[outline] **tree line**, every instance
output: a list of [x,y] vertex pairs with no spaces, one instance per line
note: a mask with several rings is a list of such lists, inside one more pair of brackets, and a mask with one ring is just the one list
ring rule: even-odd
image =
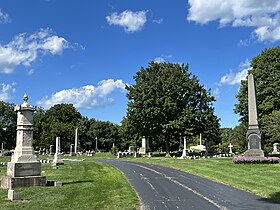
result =
[[[34,148],[48,148],[50,144],[55,144],[55,137],[60,135],[62,150],[68,151],[70,146],[74,141],[74,132],[77,127],[79,131],[79,144],[80,150],[90,150],[95,149],[96,138],[98,143],[98,150],[109,151],[114,144],[119,150],[124,150],[130,146],[141,146],[141,137],[145,136],[150,139],[150,147],[155,151],[178,151],[180,138],[186,137],[189,145],[195,145],[199,143],[199,133],[203,135],[203,143],[207,145],[209,152],[223,152],[231,142],[234,146],[234,150],[242,152],[246,150],[247,144],[245,137],[248,124],[247,80],[242,81],[237,97],[239,103],[235,105],[235,112],[240,115],[240,124],[234,128],[220,128],[219,119],[214,113],[213,103],[215,99],[211,94],[200,82],[198,78],[189,71],[188,65],[183,64],[150,62],[146,68],[142,67],[134,76],[135,84],[126,86],[128,103],[127,112],[120,125],[88,118],[81,115],[77,109],[71,104],[57,104],[47,110],[37,107],[34,116]],[[280,105],[279,101],[280,91],[280,47],[265,50],[258,56],[252,59],[250,72],[255,76],[259,116],[258,120],[265,139],[265,148],[270,151],[273,143],[279,141],[280,117]],[[15,146],[16,116],[14,110],[14,104],[0,101],[0,139],[9,150]]]

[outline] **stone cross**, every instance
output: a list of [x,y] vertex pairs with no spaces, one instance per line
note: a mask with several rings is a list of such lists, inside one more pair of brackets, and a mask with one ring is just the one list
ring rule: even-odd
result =
[[233,145],[230,143],[228,147],[229,147],[229,152],[230,154],[234,152],[232,152]]
[[264,152],[262,149],[262,136],[259,128],[258,121],[258,115],[257,106],[256,93],[255,86],[254,77],[251,73],[248,76],[248,115],[249,121],[248,128],[246,136],[248,143],[248,149],[245,153],[244,155],[246,156],[253,157],[264,157]]

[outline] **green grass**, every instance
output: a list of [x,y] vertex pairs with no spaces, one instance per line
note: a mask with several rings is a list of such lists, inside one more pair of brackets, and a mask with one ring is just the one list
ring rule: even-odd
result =
[[[110,165],[93,161],[94,158],[88,158],[84,156],[79,156],[78,159],[86,159],[79,162],[65,161],[65,165],[61,166],[57,169],[53,169],[50,164],[42,164],[42,175],[47,177],[47,180],[61,181],[64,185],[61,187],[46,186],[46,187],[19,188],[15,191],[24,199],[21,201],[16,201],[12,202],[7,200],[7,190],[0,189],[0,209],[6,210],[19,209],[37,210],[40,209],[44,210],[53,209],[111,209],[122,210],[137,209],[139,205],[139,201],[137,195],[123,175],[123,174]],[[6,175],[6,167],[0,166],[1,176]],[[3,161],[2,157],[0,161]]]
[[230,185],[253,193],[270,199],[275,202],[280,203],[280,184],[279,180],[280,174],[280,164],[235,164],[232,162],[232,158],[222,158],[200,159],[191,160],[187,159],[168,158],[162,157],[154,157],[150,159],[144,158],[127,158],[127,160],[145,162],[175,168],[187,172],[201,176],[212,180]]

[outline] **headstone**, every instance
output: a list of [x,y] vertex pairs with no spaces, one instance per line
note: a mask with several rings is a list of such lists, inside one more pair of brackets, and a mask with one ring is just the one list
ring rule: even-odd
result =
[[98,141],[97,137],[95,138],[96,142],[95,150],[97,153],[98,149]]
[[74,150],[74,144],[70,144],[70,156],[74,156],[75,155]]
[[141,154],[145,154],[150,151],[149,144],[149,139],[146,139],[144,135],[142,138],[142,146],[139,150],[140,155]]
[[229,153],[232,154],[234,152],[232,151],[233,145],[230,143],[228,147],[229,147]]
[[54,145],[50,145],[50,147],[49,152],[50,150],[49,154],[50,156],[54,155]]
[[185,136],[184,138],[184,148],[183,149],[182,158],[185,158],[187,155],[187,141]]
[[273,150],[272,154],[280,154],[280,144],[278,143],[274,143],[273,146]]
[[77,152],[78,144],[78,128],[76,128],[75,131],[75,142],[74,149],[74,153],[77,154],[78,150]]
[[258,119],[258,113],[257,108],[256,93],[255,86],[254,77],[251,73],[248,76],[248,112],[249,122],[247,131],[246,138],[248,142],[248,150],[245,151],[244,155],[248,157],[264,157],[264,152],[262,149],[262,136],[261,132],[259,128]]
[[15,111],[17,114],[17,120],[16,147],[12,156],[11,160],[8,164],[7,169],[7,176],[2,177],[1,183],[1,187],[11,189],[18,187],[45,186],[46,181],[46,177],[41,176],[41,163],[37,160],[37,156],[35,155],[32,143],[33,137],[33,112],[36,110],[32,106],[28,104],[28,98],[26,94],[23,96],[24,103],[15,107]]
[[56,151],[54,157],[54,159],[52,165],[55,166],[64,165],[64,163],[60,157],[60,137],[56,137]]

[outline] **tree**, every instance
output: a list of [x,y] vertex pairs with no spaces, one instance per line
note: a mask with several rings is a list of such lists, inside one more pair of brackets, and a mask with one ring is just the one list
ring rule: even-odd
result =
[[[274,124],[271,128],[270,127],[267,116],[272,114],[272,112],[280,110],[280,105],[279,101],[280,93],[280,47],[275,47],[277,48],[266,49],[259,55],[252,59],[251,65],[252,69],[248,72],[253,74],[255,79],[256,89],[256,93],[258,108],[259,118],[258,120],[261,128],[270,129],[274,129],[279,130],[279,126],[274,128]],[[235,113],[238,113],[241,117],[240,122],[246,125],[248,124],[248,87],[247,80],[243,80],[245,81],[241,81],[241,86],[239,92],[237,96],[239,103],[235,105]],[[270,144],[272,141],[270,140],[271,136],[264,132],[266,144]]]
[[44,147],[48,148],[50,144],[55,145],[55,138],[60,136],[61,142],[61,149],[65,151],[69,151],[70,144],[74,143],[75,130],[78,126],[78,124],[82,118],[81,114],[78,112],[72,104],[57,104],[46,111],[44,118],[40,123],[42,127],[41,129],[40,142],[37,146]]
[[206,89],[199,82],[198,78],[192,75],[188,70],[188,66],[183,64],[182,65],[169,63],[159,63],[151,62],[147,68],[141,68],[134,77],[136,84],[125,87],[128,91],[127,97],[129,101],[128,104],[127,119],[130,124],[140,136],[147,136],[151,138],[165,139],[166,145],[166,150],[169,151],[169,144],[171,140],[178,139],[179,136],[191,136],[195,134],[204,133],[209,140],[218,139],[217,133],[219,126],[219,121],[214,114],[214,110],[212,106],[214,99]]
[[1,101],[0,101],[0,142],[4,144],[4,148],[6,148],[11,149],[15,147],[16,141],[16,114],[14,111],[15,104],[8,103]]

